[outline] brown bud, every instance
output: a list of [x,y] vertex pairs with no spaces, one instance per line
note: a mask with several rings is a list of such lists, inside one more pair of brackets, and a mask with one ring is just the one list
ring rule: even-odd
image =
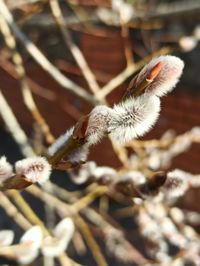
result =
[[5,180],[2,185],[3,189],[13,189],[20,190],[24,189],[29,186],[33,184],[30,180],[31,179],[27,179],[25,176],[21,175],[15,175]]
[[165,173],[163,172],[156,172],[158,173],[154,173],[154,174],[146,183],[141,185],[138,189],[140,193],[147,196],[156,195],[159,191],[160,187],[162,187],[163,186],[165,182],[167,177]]
[[73,134],[73,138],[78,139],[76,140],[81,140],[85,138],[87,129],[88,127],[89,115],[88,115],[81,117],[77,123],[76,124],[74,128]]
[[114,189],[118,192],[119,192],[125,196],[129,197],[133,197],[138,196],[137,190],[136,189],[131,181],[128,180],[126,181],[117,182],[114,187]]
[[153,81],[157,76],[160,72],[162,68],[164,65],[164,63],[162,62],[158,62],[150,71],[150,72],[147,77],[146,79],[150,81]]
[[65,170],[77,167],[78,166],[85,163],[85,161],[74,162],[68,161],[66,159],[66,161],[62,159],[62,160],[57,163],[55,167],[55,169],[60,170]]

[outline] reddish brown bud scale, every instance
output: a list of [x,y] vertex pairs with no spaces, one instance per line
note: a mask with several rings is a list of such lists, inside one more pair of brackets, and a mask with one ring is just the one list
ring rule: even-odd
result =
[[86,133],[88,126],[89,115],[88,115],[81,117],[77,123],[74,128],[73,135],[74,138],[78,140],[84,139],[86,137]]
[[161,70],[164,65],[164,62],[160,62],[156,64],[150,71],[150,72],[147,77],[146,80],[152,81],[157,77]]
[[58,164],[56,164],[55,168],[58,170],[65,170],[77,167],[78,166],[85,163],[85,161],[75,162],[71,162],[66,160],[65,162],[65,160],[61,160]]
[[33,184],[31,181],[24,176],[22,175],[14,175],[3,182],[3,188],[6,189],[11,189],[22,190]]

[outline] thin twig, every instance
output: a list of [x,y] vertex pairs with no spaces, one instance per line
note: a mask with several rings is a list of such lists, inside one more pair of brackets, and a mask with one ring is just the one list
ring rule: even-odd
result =
[[66,27],[64,18],[59,4],[58,0],[50,0],[49,5],[50,3],[51,10],[57,24],[62,34],[64,42],[67,45],[71,52],[73,56],[88,84],[92,92],[96,95],[100,89],[100,88],[96,80],[94,75],[89,67],[89,66],[82,53],[78,46],[75,44],[69,32]]
[[[26,78],[30,88],[32,92],[47,100],[52,101],[56,99],[56,94],[48,89],[45,88],[37,83],[32,79],[26,75]],[[0,63],[0,67],[5,71],[13,78],[17,80],[18,80],[18,76],[12,63],[6,57],[3,53],[3,51],[1,52]]]
[[98,186],[95,190],[87,194],[87,195],[80,199],[70,206],[73,210],[74,211],[78,212],[78,211],[83,209],[93,202],[96,198],[105,194],[108,192],[108,187],[106,186]]
[[100,249],[89,228],[89,227],[80,216],[81,215],[76,215],[74,219],[76,224],[84,237],[86,242],[88,245],[98,266],[106,266],[108,265]]
[[40,225],[41,228],[44,234],[45,235],[49,235],[49,233],[41,219],[36,215],[32,209],[20,194],[18,191],[13,190],[11,191],[7,191],[6,194],[10,196],[14,201],[18,207],[19,207],[22,212],[31,223],[34,224]]
[[91,102],[93,105],[96,102],[93,96],[88,93],[82,88],[66,77],[52,64],[49,61],[42,53],[26,36],[19,28],[14,21],[12,15],[3,0],[0,0],[0,12],[3,16],[11,28],[16,37],[22,44],[32,57],[48,74],[64,88],[74,93],[87,101]]
[[0,114],[4,121],[9,132],[12,136],[13,138],[19,146],[20,149],[22,153],[25,157],[30,157],[35,155],[34,151],[33,150],[28,141],[27,137],[22,129],[12,111],[12,110],[8,104],[1,91],[0,89]]
[[27,188],[26,191],[30,193],[44,202],[48,202],[49,205],[56,209],[61,213],[66,216],[68,215],[72,215],[76,214],[81,210],[88,206],[89,205],[98,197],[107,193],[109,189],[105,186],[97,186],[95,190],[89,193],[85,196],[77,201],[74,200],[74,203],[70,205],[64,202],[48,192],[44,191],[36,185],[32,185],[32,186]]
[[20,54],[17,49],[16,44],[15,38],[14,38],[6,21],[2,15],[0,13],[0,28],[3,35],[6,43],[12,54],[12,58],[13,62],[15,65],[16,70],[21,87],[22,91],[23,99],[26,106],[30,111],[33,117],[39,125],[40,126],[42,131],[45,136],[47,141],[49,144],[53,143],[54,139],[49,127],[45,120],[41,114],[34,100],[30,89],[27,81],[26,76],[25,69],[23,65],[23,60]]
[[0,204],[1,206],[10,217],[21,227],[25,230],[29,229],[32,225],[19,211],[14,205],[3,192],[0,192]]
[[187,131],[184,133],[177,136],[172,139],[161,139],[143,140],[134,140],[125,146],[129,147],[138,148],[147,148],[147,147],[164,149],[168,148],[170,145],[177,144],[179,143],[181,146],[182,141],[185,139],[191,140],[191,142],[196,143],[200,143],[200,136],[197,136],[199,135],[194,132],[196,131],[192,129],[188,131]]
[[51,190],[50,191],[46,190],[47,192],[51,192],[52,191],[54,195],[55,195],[59,198],[63,199],[63,200],[68,202],[72,202],[78,198],[80,198],[82,194],[82,190],[70,191],[66,190],[66,189],[59,186],[58,185],[51,182],[50,183],[49,181],[50,185],[48,185],[48,189],[50,186]]

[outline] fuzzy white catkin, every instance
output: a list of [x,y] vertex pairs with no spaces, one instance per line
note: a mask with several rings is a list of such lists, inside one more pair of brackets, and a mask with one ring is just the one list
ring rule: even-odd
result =
[[181,75],[183,71],[184,66],[184,62],[179,58],[175,56],[167,55],[163,56],[161,56],[152,60],[141,70],[136,79],[136,88],[141,81],[145,80],[150,72],[157,64],[161,62],[163,65],[160,71],[151,84],[147,86],[146,92],[147,92],[151,95],[155,95],[159,97],[161,97],[171,91],[172,91],[178,82]]
[[89,146],[97,144],[103,137],[107,131],[108,124],[110,120],[113,113],[111,108],[104,105],[98,105],[92,110],[89,116],[88,127],[86,131],[86,139],[88,143]]
[[8,178],[12,176],[13,174],[13,169],[11,164],[7,162],[7,160],[5,156],[2,156],[0,159],[0,183],[4,181]]
[[176,169],[168,173],[167,174],[167,179],[163,187],[162,186],[162,190],[166,198],[170,200],[183,196],[185,194],[189,187],[188,185],[188,181],[190,177],[191,176],[187,173],[178,169]]
[[5,246],[7,246],[11,245],[14,239],[14,232],[11,230],[1,230],[0,233],[0,247]]
[[131,98],[114,106],[111,119],[108,124],[108,132],[110,132],[113,139],[120,143],[126,143],[139,136],[143,136],[144,134],[150,130],[155,123],[159,115],[160,109],[160,100],[157,96],[152,96],[148,97],[145,93],[139,97],[135,98]]
[[74,171],[74,169],[68,170],[69,174],[69,176],[72,182],[78,185],[80,185],[86,183],[91,176],[94,171],[96,167],[96,163],[92,161],[91,161],[84,164],[83,164],[77,174],[77,171]]
[[[33,261],[35,260],[39,253],[39,249],[42,243],[43,237],[42,231],[40,227],[41,226],[34,226],[27,231],[25,233],[20,240],[20,243],[24,244],[24,249],[20,249],[22,250],[17,254],[18,259],[17,260],[20,264],[21,265],[25,265],[29,264]],[[27,243],[27,247],[26,245]]]
[[116,182],[122,181],[122,182],[126,181],[130,181],[131,182],[136,186],[138,186],[144,184],[146,182],[146,178],[145,177],[141,172],[137,171],[131,171],[129,172],[128,172],[121,176],[117,179],[116,178]]
[[39,157],[27,158],[16,162],[15,165],[16,174],[24,176],[28,179],[33,183],[37,182],[39,183],[43,183],[48,180],[51,173],[51,167],[50,165],[44,157],[41,157],[37,156]]
[[114,180],[116,178],[117,172],[116,170],[110,167],[102,166],[98,167],[96,167],[93,172],[93,174],[96,180],[100,180],[102,178],[107,176],[112,180]]
[[75,227],[73,222],[71,218],[67,217],[60,221],[53,231],[55,238],[49,237],[48,237],[43,241],[43,245],[41,250],[43,255],[50,257],[56,257],[60,255],[65,251],[71,240],[75,231]]
[[179,41],[179,45],[183,52],[189,52],[196,48],[196,47],[198,44],[198,40],[193,36],[184,36],[182,37],[181,37]]
[[73,163],[80,162],[85,162],[87,159],[89,152],[89,147],[88,143],[85,143],[85,144],[81,146],[69,154],[68,155],[66,159]]
[[72,135],[74,128],[75,127],[72,127],[66,131],[65,134],[61,135],[48,149],[48,153],[51,157],[52,156],[65,144]]

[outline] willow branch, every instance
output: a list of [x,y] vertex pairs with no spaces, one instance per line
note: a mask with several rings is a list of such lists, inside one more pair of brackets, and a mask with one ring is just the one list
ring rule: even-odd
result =
[[131,64],[126,67],[122,72],[115,77],[109,82],[104,86],[98,94],[98,98],[102,98],[105,97],[113,91],[116,87],[120,85],[127,79],[132,75],[143,67],[148,61],[154,57],[172,52],[172,48],[170,47],[166,47],[162,48],[158,51],[146,57],[137,63]]

